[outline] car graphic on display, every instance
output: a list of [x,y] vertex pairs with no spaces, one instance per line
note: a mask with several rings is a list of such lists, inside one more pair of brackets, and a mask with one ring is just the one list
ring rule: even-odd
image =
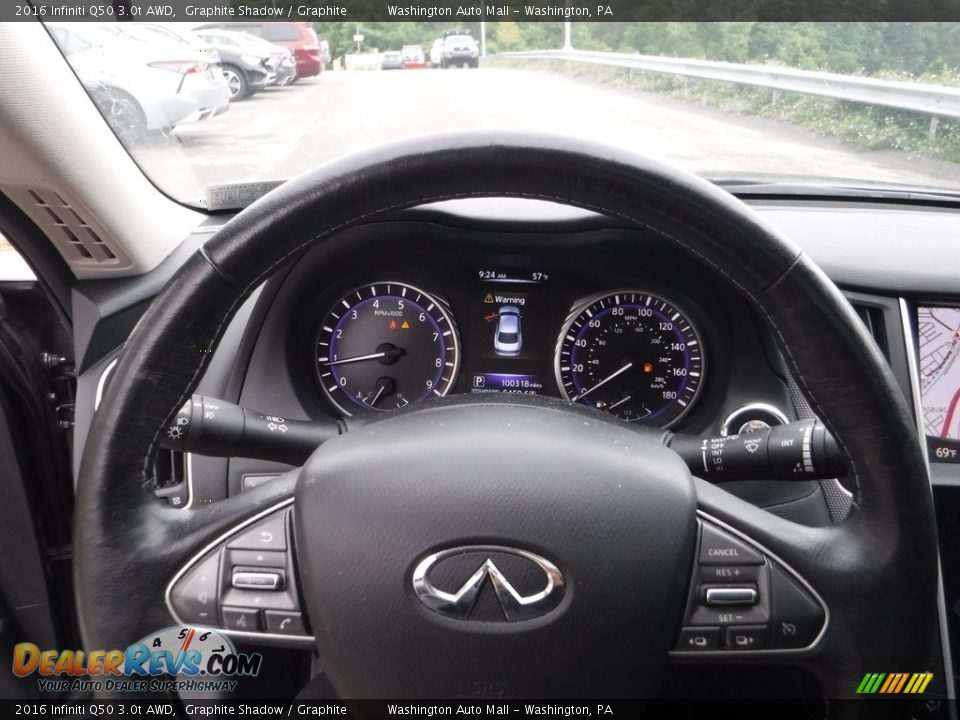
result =
[[503,356],[516,356],[521,352],[522,346],[521,318],[519,309],[514,306],[502,306],[499,311],[499,317],[494,340],[494,349],[497,354]]

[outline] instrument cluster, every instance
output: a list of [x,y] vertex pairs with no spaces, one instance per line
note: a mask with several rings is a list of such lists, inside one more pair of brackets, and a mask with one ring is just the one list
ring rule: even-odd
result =
[[627,421],[671,428],[697,404],[707,372],[707,351],[688,300],[639,287],[620,286],[580,296],[548,271],[488,267],[476,269],[456,294],[456,304],[442,292],[386,276],[367,281],[330,299],[316,329],[315,358],[316,381],[325,398],[344,417],[393,410],[456,392],[541,394],[559,396]]

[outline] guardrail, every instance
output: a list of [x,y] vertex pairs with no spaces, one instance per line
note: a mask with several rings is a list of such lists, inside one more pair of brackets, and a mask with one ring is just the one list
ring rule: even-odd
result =
[[568,50],[499,53],[485,59],[554,60],[602,65],[765,87],[777,91],[784,91],[829,97],[835,99],[889,107],[930,116],[930,135],[932,140],[941,117],[960,118],[960,87],[899,82],[821,72],[816,72],[766,65],[746,65],[730,63],[634,54]]

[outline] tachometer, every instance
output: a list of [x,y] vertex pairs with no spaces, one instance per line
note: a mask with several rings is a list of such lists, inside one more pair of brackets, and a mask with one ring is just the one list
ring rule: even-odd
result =
[[555,361],[558,384],[565,397],[624,419],[666,427],[676,422],[692,407],[700,390],[705,364],[701,339],[689,318],[668,301],[641,291],[625,290],[588,299],[575,308],[560,337]]
[[319,377],[323,390],[334,405],[347,415],[359,409],[382,411],[419,403],[432,396],[442,397],[450,390],[459,368],[460,354],[456,327],[444,303],[431,295],[410,285],[394,282],[381,282],[358,288],[339,300],[323,320],[317,342],[317,364]]

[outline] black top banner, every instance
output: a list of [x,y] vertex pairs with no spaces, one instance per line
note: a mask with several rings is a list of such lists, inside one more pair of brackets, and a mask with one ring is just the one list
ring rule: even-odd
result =
[[544,22],[568,21],[576,22],[758,21],[781,22],[820,21],[826,22],[921,21],[960,22],[960,0],[588,0],[518,0],[479,2],[395,0],[101,0],[10,0],[0,4],[0,21],[25,21],[39,19],[47,21],[167,21],[190,22],[243,21],[255,22],[400,21],[471,22],[477,21]]
[[[440,700],[276,700],[272,699],[208,700],[175,699],[158,695],[140,700],[0,700],[0,708],[12,717],[112,718],[216,718],[296,718],[364,720],[433,720],[437,718],[468,718],[472,720],[496,720],[501,717],[522,720],[561,720],[588,718],[595,720],[631,720],[668,717],[672,720],[698,720],[736,715],[740,719],[808,720],[815,717],[825,717],[823,701],[791,699],[720,700],[708,698],[696,700],[640,700],[570,699],[561,701],[486,699]],[[879,701],[832,700],[829,705],[833,712],[863,711],[868,715],[889,718],[921,718],[939,720],[948,716],[947,701],[911,699],[893,696]],[[871,703],[872,713],[865,710],[865,703]]]

